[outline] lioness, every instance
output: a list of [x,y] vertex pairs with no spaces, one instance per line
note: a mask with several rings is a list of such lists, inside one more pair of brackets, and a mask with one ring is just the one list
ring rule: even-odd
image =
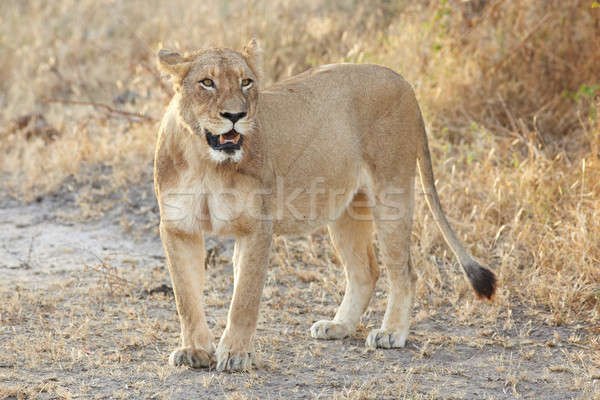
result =
[[[479,297],[491,298],[497,285],[494,273],[478,264],[464,249],[447,222],[436,191],[424,122],[412,89],[403,78],[388,68],[374,65],[337,64],[315,68],[260,91],[260,48],[254,39],[240,52],[222,48],[203,49],[187,57],[161,49],[157,67],[172,78],[175,92],[161,124],[155,159],[155,184],[161,218],[160,231],[167,258],[181,324],[181,345],[168,358],[171,365],[188,365],[195,368],[210,366],[216,351],[218,371],[244,371],[256,364],[253,342],[273,235],[302,235],[326,224],[346,272],[346,292],[333,320],[316,321],[310,332],[316,339],[340,339],[353,333],[368,305],[380,273],[372,243],[372,233],[375,228],[389,280],[389,299],[381,328],[369,333],[365,345],[372,348],[402,348],[407,338],[417,276],[408,253],[412,226],[414,181],[417,163],[429,205],[443,234]],[[206,321],[202,301],[205,251],[202,236],[204,232],[234,235],[234,291],[226,327],[216,350]]]

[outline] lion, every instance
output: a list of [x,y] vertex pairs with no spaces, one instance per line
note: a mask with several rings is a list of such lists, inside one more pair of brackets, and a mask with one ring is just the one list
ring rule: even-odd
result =
[[[491,299],[496,289],[496,274],[477,263],[461,244],[448,223],[437,194],[424,122],[412,87],[398,74],[384,66],[346,63],[320,66],[261,90],[261,52],[254,38],[239,52],[224,48],[207,48],[185,57],[165,49],[158,53],[158,69],[171,78],[175,92],[160,126],[155,158],[155,190],[160,209],[160,231],[173,286],[181,327],[181,345],[170,354],[169,364],[198,368],[216,365],[217,371],[243,371],[258,365],[253,340],[257,325],[260,300],[266,276],[273,235],[303,235],[326,225],[346,273],[346,291],[333,320],[320,320],[311,327],[311,336],[317,339],[342,339],[353,333],[368,305],[381,272],[371,238],[376,230],[381,260],[387,269],[389,296],[381,328],[372,330],[365,339],[368,348],[403,348],[407,339],[417,276],[409,254],[417,165],[428,204],[444,237],[457,258],[478,297]],[[234,236],[233,272],[234,289],[225,330],[216,349],[202,303],[204,279],[204,232]]]

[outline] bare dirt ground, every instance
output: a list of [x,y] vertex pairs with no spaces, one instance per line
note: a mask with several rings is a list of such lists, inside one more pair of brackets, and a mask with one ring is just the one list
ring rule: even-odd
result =
[[[590,344],[597,340],[598,328],[586,324],[553,327],[514,300],[514,307],[506,308],[475,301],[471,293],[458,300],[433,301],[427,298],[417,299],[409,341],[405,350],[367,350],[363,343],[368,331],[380,324],[385,305],[386,281],[382,279],[357,333],[345,340],[327,342],[313,340],[308,332],[313,322],[333,315],[343,293],[344,278],[324,231],[303,240],[276,238],[256,339],[262,367],[249,373],[229,374],[167,366],[168,355],[178,342],[179,324],[161,243],[156,229],[158,221],[151,186],[134,190],[139,201],[124,207],[113,207],[94,218],[80,219],[81,207],[76,205],[77,193],[66,190],[29,204],[7,199],[0,203],[0,270],[5,279],[0,291],[0,398],[152,398],[297,399],[350,398],[373,399],[418,398],[534,398],[539,399],[600,398],[600,377],[590,361],[599,355]],[[233,280],[231,263],[232,239],[207,238],[208,276],[205,299],[209,322],[217,340],[224,329]]]

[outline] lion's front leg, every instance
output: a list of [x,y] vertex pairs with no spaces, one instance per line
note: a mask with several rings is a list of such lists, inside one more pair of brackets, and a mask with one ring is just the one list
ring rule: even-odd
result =
[[169,363],[174,366],[185,365],[195,368],[208,367],[213,363],[213,356],[215,352],[214,338],[207,324],[202,301],[205,270],[205,256],[204,243],[202,234],[186,234],[174,229],[169,229],[163,222],[160,229],[161,236],[165,250],[181,325],[181,346],[173,351],[169,358]]
[[260,301],[268,267],[268,258],[271,246],[272,236],[272,229],[267,225],[260,232],[256,232],[249,236],[236,239],[235,284],[232,301],[229,312],[227,326],[222,336],[216,353],[218,362],[217,367],[218,371],[238,371],[247,370],[256,364],[256,358],[253,339],[257,324]]

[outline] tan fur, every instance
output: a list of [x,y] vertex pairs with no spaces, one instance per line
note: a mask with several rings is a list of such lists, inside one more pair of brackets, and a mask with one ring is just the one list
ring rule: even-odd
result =
[[[234,292],[226,327],[216,351],[217,369],[231,371],[249,369],[256,361],[252,344],[273,234],[294,235],[306,233],[327,224],[339,255],[345,266],[347,284],[345,296],[333,320],[316,322],[311,329],[312,337],[323,339],[344,338],[354,331],[367,307],[379,275],[379,267],[373,251],[371,232],[376,228],[383,262],[387,265],[390,295],[382,327],[369,334],[366,344],[371,347],[403,347],[407,338],[416,277],[409,255],[413,208],[413,190],[417,161],[432,210],[444,234],[479,295],[492,297],[496,279],[490,271],[478,265],[465,250],[452,232],[441,209],[435,188],[424,126],[419,108],[410,85],[390,69],[374,65],[339,64],[316,68],[260,91],[260,50],[253,39],[241,53],[219,48],[203,50],[186,57],[164,50],[159,53],[159,68],[172,78],[176,92],[162,121],[156,154],[155,182],[161,215],[161,235],[167,256],[181,322],[181,346],[170,355],[172,365],[208,366],[215,351],[212,334],[208,328],[202,305],[204,254],[202,232],[235,235],[234,270]],[[236,131],[242,133],[242,149],[229,154],[208,145],[209,137]],[[244,117],[234,122],[224,115],[246,113]]]

